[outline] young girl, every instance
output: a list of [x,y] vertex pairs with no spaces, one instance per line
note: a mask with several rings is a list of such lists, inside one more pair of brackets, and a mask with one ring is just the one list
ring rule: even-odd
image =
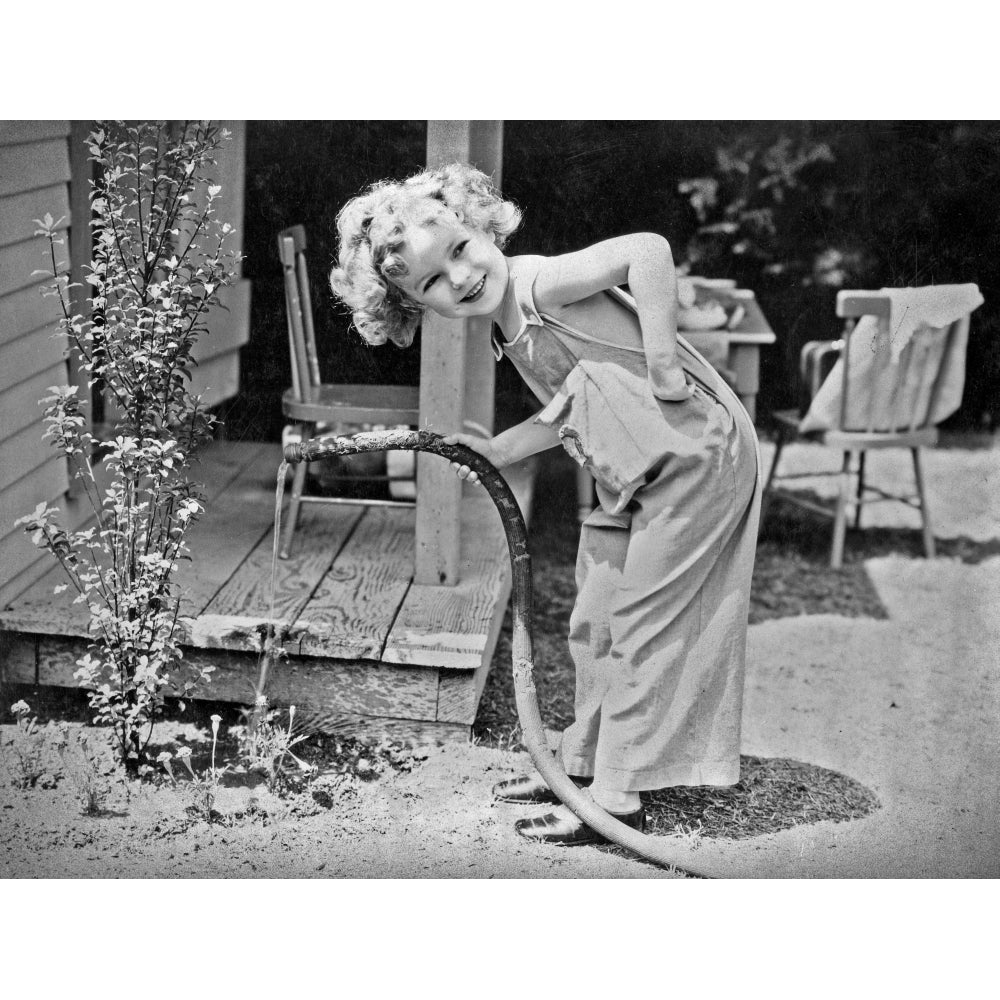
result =
[[[521,216],[476,169],[458,164],[424,172],[402,183],[382,182],[348,203],[339,215],[340,262],[331,275],[332,288],[353,311],[355,326],[369,343],[408,346],[426,309],[454,319],[485,315],[494,321],[494,352],[507,355],[544,407],[537,415],[488,439],[453,433],[446,441],[467,445],[501,468],[560,443],[595,475],[599,505],[582,526],[576,574],[578,595],[570,623],[569,644],[576,670],[575,721],[563,734],[559,753],[566,770],[602,807],[635,829],[645,825],[639,792],[677,785],[728,785],[739,781],[739,742],[749,595],[760,504],[760,466],[754,427],[738,399],[712,368],[676,334],[677,284],[669,244],[654,234],[613,238],[581,251],[553,257],[503,255],[502,248]],[[543,816],[517,821],[518,833],[538,841],[578,845],[600,837],[561,805]],[[538,774],[499,783],[493,793],[506,802],[559,804]],[[457,475],[476,481],[463,465]]]

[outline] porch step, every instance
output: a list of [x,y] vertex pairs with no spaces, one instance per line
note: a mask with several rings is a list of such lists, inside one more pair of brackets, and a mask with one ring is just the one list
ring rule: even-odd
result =
[[[387,735],[419,744],[467,739],[503,620],[510,589],[509,555],[497,510],[481,488],[469,488],[462,505],[462,565],[460,583],[452,588],[413,584],[414,513],[412,509],[333,506],[306,509],[297,530],[291,559],[279,562],[274,618],[283,622],[285,655],[272,670],[270,689],[274,701],[315,708],[348,732],[368,736]],[[191,534],[193,561],[183,565],[178,577],[184,589],[180,627],[185,659],[195,664],[210,663],[217,669],[202,695],[217,701],[251,702],[261,644],[269,617],[274,475],[278,462],[278,446],[219,443],[207,452],[205,474],[209,487],[208,509]],[[64,579],[52,573],[0,613],[0,680],[74,687],[75,662],[87,649],[87,619],[68,591],[53,596],[52,587]],[[530,510],[534,464],[524,463],[506,474],[523,511]]]

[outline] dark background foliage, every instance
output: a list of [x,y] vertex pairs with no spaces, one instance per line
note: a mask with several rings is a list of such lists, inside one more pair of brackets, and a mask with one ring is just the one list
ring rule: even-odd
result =
[[[526,221],[509,246],[510,253],[560,253],[623,233],[650,229],[668,237],[680,262],[695,245],[700,219],[678,184],[685,179],[720,177],[720,153],[745,157],[753,181],[765,175],[778,182],[764,190],[751,183],[757,203],[767,205],[775,226],[706,246],[693,270],[704,275],[732,277],[754,290],[779,340],[763,351],[758,414],[764,424],[769,410],[797,402],[794,376],[799,349],[806,340],[838,336],[834,304],[837,289],[975,281],[987,302],[973,317],[965,404],[949,422],[951,428],[995,429],[1000,410],[1000,270],[1000,124],[979,122],[749,122],[507,121],[504,127],[503,191],[523,208]],[[281,428],[280,395],[290,380],[282,285],[274,238],[282,227],[301,222],[307,227],[317,333],[324,376],[331,380],[416,384],[419,368],[419,340],[409,351],[365,346],[333,299],[325,278],[336,252],[335,217],[344,201],[377,178],[403,176],[422,168],[425,151],[424,121],[268,121],[248,124],[244,274],[253,281],[251,342],[244,351],[241,395],[223,412],[231,437],[276,438]],[[789,180],[780,167],[761,167],[780,142],[792,149],[827,147],[831,157],[808,162]],[[532,404],[505,363],[498,372],[498,408],[513,416]]]

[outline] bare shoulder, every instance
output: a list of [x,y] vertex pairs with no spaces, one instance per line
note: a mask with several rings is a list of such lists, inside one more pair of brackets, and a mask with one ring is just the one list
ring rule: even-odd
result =
[[536,306],[540,311],[551,311],[628,281],[629,270],[634,264],[656,259],[671,260],[669,243],[664,237],[651,233],[638,233],[606,240],[576,252],[543,258],[535,280],[534,295]]

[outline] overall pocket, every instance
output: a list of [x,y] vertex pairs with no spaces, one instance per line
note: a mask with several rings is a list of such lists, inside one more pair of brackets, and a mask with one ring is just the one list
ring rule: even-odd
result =
[[616,511],[625,507],[635,490],[644,484],[650,470],[662,464],[665,456],[693,454],[704,448],[704,431],[715,403],[708,394],[696,390],[687,400],[676,402],[659,401],[653,394],[647,380],[610,362],[581,361],[573,368],[552,400],[536,418],[537,423],[557,428],[564,447],[575,461],[587,467],[605,490],[617,496]]

